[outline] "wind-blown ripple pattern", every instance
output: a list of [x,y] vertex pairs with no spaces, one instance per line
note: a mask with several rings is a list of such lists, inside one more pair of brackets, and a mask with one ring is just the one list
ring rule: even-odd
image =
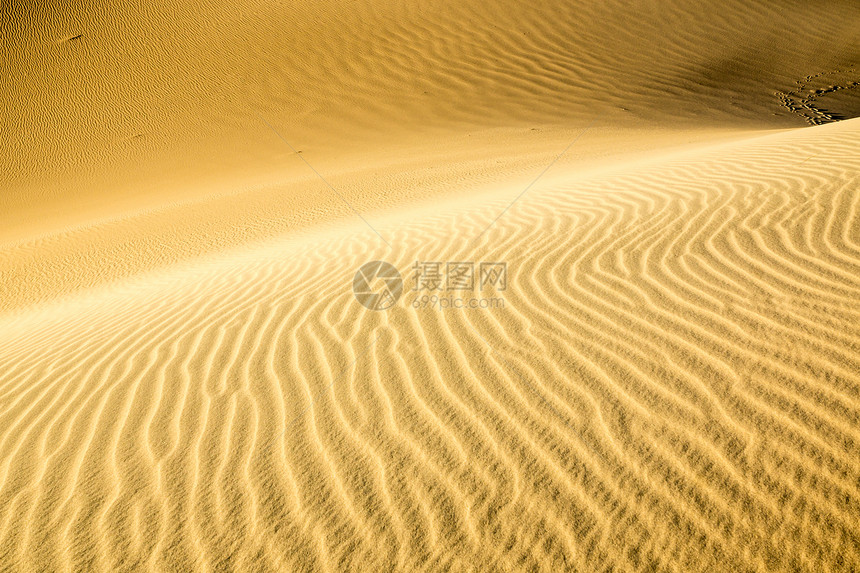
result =
[[480,232],[513,198],[503,194],[379,228],[395,249],[384,256],[405,272],[415,260],[504,260],[511,275],[504,309],[432,311],[411,308],[412,292],[386,313],[366,311],[348,289],[356,267],[380,255],[370,235],[347,233],[250,249],[76,294],[72,301],[2,318],[0,341],[0,570],[186,571],[503,570],[580,571],[851,571],[860,567],[860,396],[860,130],[851,122],[764,137],[582,179],[560,167],[505,214],[477,243],[461,239]]

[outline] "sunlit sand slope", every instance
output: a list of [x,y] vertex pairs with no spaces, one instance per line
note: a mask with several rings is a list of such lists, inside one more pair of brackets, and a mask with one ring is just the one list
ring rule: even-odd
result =
[[[468,571],[856,571],[860,566],[860,184],[860,124],[854,121],[765,136],[583,176],[559,163],[476,241],[472,241],[522,190],[506,190],[372,219],[392,249],[363,227],[258,245],[135,278],[0,318],[0,570],[41,571]],[[350,289],[355,269],[373,258],[395,263],[406,276],[414,261],[507,261],[510,275],[503,309],[441,311],[412,308],[410,291],[389,311],[371,312],[357,303]]]

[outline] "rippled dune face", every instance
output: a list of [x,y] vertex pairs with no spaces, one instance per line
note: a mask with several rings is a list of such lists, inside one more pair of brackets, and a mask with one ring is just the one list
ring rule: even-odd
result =
[[854,2],[597,2],[437,1],[116,3],[4,5],[0,190],[0,571],[860,571],[860,201],[860,16]]

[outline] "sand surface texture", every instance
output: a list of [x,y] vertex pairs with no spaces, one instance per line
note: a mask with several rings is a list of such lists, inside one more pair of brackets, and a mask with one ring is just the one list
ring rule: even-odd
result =
[[[249,2],[4,4],[0,120],[0,571],[674,571],[681,572],[860,571],[860,118],[860,15],[855,2],[575,2],[454,1]],[[415,262],[505,263],[507,281],[464,291],[416,291]],[[388,310],[368,310],[352,292],[357,269],[383,259],[401,271],[404,293]],[[491,308],[447,308],[424,304],[429,296],[490,299]]]

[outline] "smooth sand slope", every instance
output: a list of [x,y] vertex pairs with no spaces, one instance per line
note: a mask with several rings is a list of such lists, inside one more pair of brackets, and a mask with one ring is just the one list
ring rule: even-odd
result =
[[[545,2],[362,2],[27,5],[4,6],[0,196],[0,571],[859,571],[860,554],[860,118],[857,100],[860,18],[854,2]],[[411,266],[417,261],[504,261],[510,274],[502,308],[415,309]],[[374,313],[359,304],[350,289],[357,268],[379,258],[399,267],[408,288],[395,307]]]

